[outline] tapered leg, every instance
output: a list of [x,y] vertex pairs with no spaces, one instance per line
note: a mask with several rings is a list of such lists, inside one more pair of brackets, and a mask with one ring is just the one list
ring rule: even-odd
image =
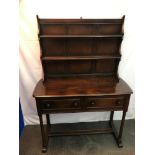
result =
[[39,115],[40,125],[42,138],[42,152],[46,152],[47,150],[47,140],[44,128],[43,122],[42,115]]

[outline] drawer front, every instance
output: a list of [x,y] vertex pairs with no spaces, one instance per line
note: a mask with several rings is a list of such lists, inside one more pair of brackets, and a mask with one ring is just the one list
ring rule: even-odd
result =
[[122,97],[109,97],[107,98],[89,98],[87,99],[86,108],[89,109],[97,109],[110,110],[114,109],[116,110],[123,109],[124,102],[124,98]]
[[43,100],[39,102],[40,104],[41,110],[46,111],[65,111],[72,110],[76,110],[80,109],[80,99],[61,99],[53,100],[47,99],[49,100]]

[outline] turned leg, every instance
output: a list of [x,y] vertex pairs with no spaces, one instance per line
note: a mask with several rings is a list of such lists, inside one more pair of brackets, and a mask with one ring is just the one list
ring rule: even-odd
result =
[[126,113],[124,110],[123,113],[120,127],[118,137],[118,142],[119,146],[118,144],[119,147],[123,147],[122,142],[122,137],[124,125]]
[[42,138],[42,152],[46,152],[47,151],[47,147],[46,136],[43,123],[42,115],[39,115],[40,125]]
[[111,125],[113,121],[114,111],[111,111],[110,116],[110,123],[109,121],[110,125]]
[[46,135],[47,139],[47,143],[48,145],[49,135],[51,127],[50,122],[50,118],[49,114],[46,114],[46,117],[47,129]]
[[117,131],[114,125],[113,121],[114,111],[111,111],[109,125],[110,123],[110,128],[111,126],[113,130],[113,134],[118,146],[119,147],[123,147],[122,142],[122,136],[124,124],[125,121],[126,111],[123,111],[122,119],[121,122],[119,130],[119,134]]
[[48,129],[50,129],[50,118],[49,114],[46,114],[46,118],[47,124]]

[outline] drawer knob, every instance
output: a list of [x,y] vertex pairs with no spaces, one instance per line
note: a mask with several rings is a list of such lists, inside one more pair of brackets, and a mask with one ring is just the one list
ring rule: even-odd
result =
[[49,108],[50,106],[49,102],[46,106]]
[[117,105],[121,105],[121,101],[117,101],[116,103]]
[[77,107],[78,106],[78,102],[74,102],[74,106]]
[[95,102],[93,101],[91,101],[91,105],[95,105]]

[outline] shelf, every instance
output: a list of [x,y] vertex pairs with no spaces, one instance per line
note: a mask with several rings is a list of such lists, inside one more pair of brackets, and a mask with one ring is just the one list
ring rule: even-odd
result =
[[123,34],[118,34],[114,35],[39,35],[40,38],[119,38],[123,37]]
[[77,73],[72,73],[68,74],[70,73],[64,74],[59,74],[61,73],[57,74],[49,74],[45,77],[48,79],[48,78],[61,77],[65,77],[63,78],[67,77],[65,78],[70,77],[87,77],[85,76],[92,77],[97,77],[95,76],[102,77],[114,77],[114,73],[81,73],[75,74]]
[[61,24],[66,25],[70,25],[68,26],[73,25],[111,25],[109,24],[117,25],[118,24],[119,25],[123,23],[119,22],[114,22],[116,23],[112,22],[103,22],[105,23],[99,22],[95,23],[91,22],[86,23],[86,22],[81,23],[79,22],[75,23],[77,22],[74,23],[68,22],[69,23],[65,22],[67,23],[59,22],[55,23],[51,22],[40,22],[40,24],[45,25],[63,25]]
[[122,24],[122,19],[85,19],[81,18],[83,19],[39,19],[39,23],[42,24],[52,24],[50,25],[57,24],[63,24],[63,25],[67,24],[71,25],[76,24],[82,24],[80,25],[87,24]]
[[121,56],[120,55],[118,56],[50,56],[42,57],[43,62],[44,61],[49,60],[93,60],[108,59],[120,59]]

